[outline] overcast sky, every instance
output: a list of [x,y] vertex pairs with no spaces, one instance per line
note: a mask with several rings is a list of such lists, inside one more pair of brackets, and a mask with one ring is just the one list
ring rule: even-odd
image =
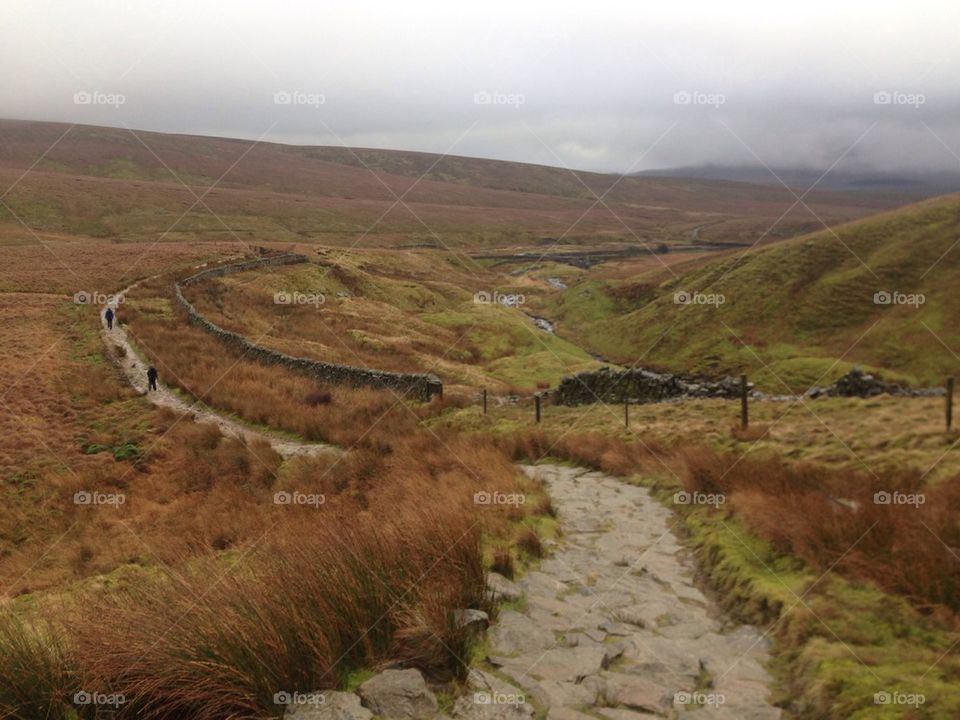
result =
[[840,158],[846,170],[960,170],[960,98],[960,1],[756,2],[560,2],[556,0],[401,2],[146,0],[3,0],[0,10],[0,116],[291,142],[423,150],[619,172],[709,163],[787,166],[824,170]]

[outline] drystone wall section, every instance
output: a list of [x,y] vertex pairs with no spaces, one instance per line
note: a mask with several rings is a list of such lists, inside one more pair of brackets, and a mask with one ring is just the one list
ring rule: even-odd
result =
[[244,356],[268,365],[281,366],[330,384],[387,389],[427,402],[435,395],[442,395],[442,383],[438,377],[428,374],[400,373],[331,363],[293,356],[253,343],[243,335],[223,329],[202,315],[183,295],[182,289],[206,279],[268,266],[296,264],[306,262],[307,258],[303,255],[287,254],[210,268],[194,274],[175,284],[175,299],[186,311],[190,322],[212,335],[226,345],[242,352]]
[[642,369],[619,370],[614,368],[605,367],[595,371],[587,371],[563,378],[552,395],[553,402],[562,405],[578,405],[598,402],[613,403],[622,402],[626,398],[639,403],[659,402],[680,398],[730,398],[739,397],[740,390],[739,381],[732,378],[725,378],[719,381],[697,382],[671,374],[662,374]]
[[[579,405],[599,402],[619,403],[628,398],[631,402],[644,403],[660,402],[677,399],[713,398],[737,399],[742,392],[738,378],[728,377],[712,381],[699,381],[671,374],[662,374],[642,369],[619,370],[611,367],[605,367],[595,371],[587,371],[563,378],[551,396],[554,403],[562,405]],[[906,397],[922,397],[943,396],[944,388],[913,388],[883,381],[856,367],[829,386],[812,388],[803,395],[810,398],[825,397],[871,397],[882,394]],[[751,389],[750,398],[765,400],[788,400],[797,397],[790,395],[772,395]]]

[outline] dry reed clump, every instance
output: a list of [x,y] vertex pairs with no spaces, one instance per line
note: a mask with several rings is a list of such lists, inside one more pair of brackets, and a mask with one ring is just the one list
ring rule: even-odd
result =
[[[36,637],[37,627],[0,623],[0,717],[70,717],[72,691],[122,693],[128,701],[118,709],[117,718],[261,718],[279,712],[272,699],[276,692],[305,692],[338,687],[353,670],[398,663],[419,668],[436,680],[462,675],[469,637],[454,623],[452,611],[459,608],[489,609],[481,537],[508,539],[516,527],[501,507],[476,505],[475,494],[482,491],[517,492],[531,490],[501,451],[479,438],[429,437],[423,432],[379,440],[389,453],[359,448],[343,457],[296,458],[281,478],[268,487],[240,489],[221,507],[236,519],[234,528],[221,519],[206,533],[224,535],[227,552],[194,554],[107,592],[91,591],[68,612],[46,610],[61,646],[56,656]],[[279,488],[326,495],[324,503],[313,507],[276,504],[272,495]],[[23,699],[21,690],[36,679],[47,687],[45,705]],[[205,432],[195,429],[197,445],[212,444]],[[232,539],[230,531],[241,533],[242,541]],[[523,539],[533,553],[533,538]]]
[[485,606],[479,528],[461,514],[440,507],[408,504],[388,516],[369,517],[364,524],[329,517],[323,524],[312,522],[292,523],[270,543],[235,561],[200,562],[177,580],[162,579],[105,598],[77,616],[73,635],[83,687],[106,688],[129,698],[120,717],[163,718],[254,718],[278,711],[272,700],[276,692],[306,692],[338,687],[352,670],[398,662],[424,670],[434,678],[460,672],[468,638],[452,621],[451,608]]
[[647,438],[633,442],[625,442],[621,439],[597,432],[578,433],[554,438],[539,430],[531,430],[507,437],[498,439],[498,443],[516,460],[534,463],[550,457],[566,459],[581,465],[613,474],[626,476],[647,469],[661,471],[673,457],[673,453],[659,441]]
[[960,547],[960,487],[955,480],[926,487],[919,472],[858,473],[790,462],[774,457],[751,458],[700,449],[685,452],[684,486],[690,491],[725,494],[730,509],[751,531],[771,542],[779,552],[792,554],[820,572],[834,568],[854,578],[872,582],[885,590],[903,595],[922,608],[945,607],[960,611],[960,574],[956,569],[955,548]]
[[[538,492],[533,482],[519,477],[509,458],[486,439],[418,428],[418,418],[411,412],[390,414],[347,454],[295,458],[283,467],[268,447],[245,448],[210,429],[157,412],[155,418],[167,434],[159,450],[121,486],[136,494],[132,516],[101,515],[85,525],[75,555],[94,550],[87,563],[95,568],[103,537],[121,538],[119,522],[130,523],[130,544],[167,567],[140,572],[133,583],[120,583],[107,593],[95,588],[68,612],[47,607],[35,617],[48,620],[60,644],[55,655],[37,635],[40,621],[18,626],[11,620],[0,621],[0,717],[73,717],[72,692],[122,693],[127,699],[116,718],[260,718],[277,713],[273,693],[338,687],[352,670],[398,663],[419,667],[436,680],[462,674],[468,639],[453,622],[451,610],[470,607],[487,609],[481,536],[502,543],[514,533],[516,519],[502,507],[477,505],[475,495],[481,492]],[[324,496],[320,506],[277,505],[273,496],[282,490]],[[195,475],[150,473],[160,465],[195,470]],[[40,688],[25,699],[26,687]]]

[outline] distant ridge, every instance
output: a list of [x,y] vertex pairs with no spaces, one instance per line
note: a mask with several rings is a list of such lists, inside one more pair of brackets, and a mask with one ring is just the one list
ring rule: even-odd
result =
[[635,177],[661,177],[735,181],[766,185],[780,185],[781,180],[793,189],[804,191],[815,183],[818,189],[838,191],[869,192],[895,192],[922,198],[931,197],[960,191],[960,173],[899,173],[832,171],[821,178],[823,171],[794,168],[772,168],[773,172],[765,167],[747,166],[703,165],[650,170],[634,173]]

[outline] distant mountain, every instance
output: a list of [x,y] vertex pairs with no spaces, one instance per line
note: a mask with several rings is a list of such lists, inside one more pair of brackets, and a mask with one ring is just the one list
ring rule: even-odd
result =
[[900,193],[920,198],[931,197],[960,191],[960,173],[933,173],[927,174],[830,171],[821,179],[822,171],[793,168],[773,168],[773,172],[763,167],[742,166],[704,165],[652,170],[635,173],[634,176],[645,177],[680,178],[736,181],[757,184],[781,186],[781,181],[796,191],[804,191],[815,184],[818,190]]

